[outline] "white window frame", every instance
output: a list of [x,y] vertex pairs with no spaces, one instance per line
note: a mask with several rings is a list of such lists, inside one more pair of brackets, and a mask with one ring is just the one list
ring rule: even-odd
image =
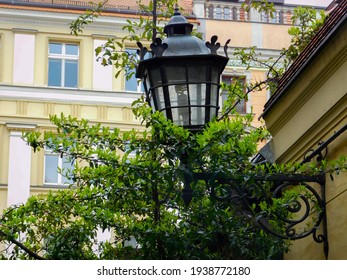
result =
[[[50,44],[61,44],[62,46],[62,53],[60,54],[49,53],[49,47],[48,48],[48,69],[47,74],[48,72],[48,78],[47,83],[48,85],[49,78],[49,63],[50,59],[58,59],[62,61],[61,77],[60,86],[55,86],[47,85],[50,87],[61,88],[78,88],[79,82],[79,65],[80,47],[78,43],[74,43],[54,41],[49,41],[49,45],[50,47]],[[77,74],[77,80],[76,87],[66,87],[64,77],[65,79],[65,61],[67,60],[72,60],[77,61],[77,71],[76,76]],[[77,55],[66,54],[66,46],[68,45],[73,45],[77,46]]]
[[[64,177],[67,181],[67,178],[62,174],[56,170],[57,174],[57,182],[46,182],[46,156],[56,156],[58,159],[58,168],[59,168],[64,172],[63,166],[64,160],[65,159],[66,161],[66,157],[62,157],[58,154],[53,152],[49,149],[45,149],[44,154],[44,163],[43,182],[44,186],[58,186],[56,187],[68,186],[71,184],[66,182],[64,184],[63,181]],[[70,167],[71,172],[74,168],[74,165],[71,164],[71,169]]]

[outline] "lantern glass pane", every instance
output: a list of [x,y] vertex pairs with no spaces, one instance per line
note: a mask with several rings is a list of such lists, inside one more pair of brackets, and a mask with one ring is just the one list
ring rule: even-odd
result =
[[186,71],[184,66],[166,66],[165,69],[166,69],[166,73],[167,83],[170,84],[177,84],[186,83]]
[[205,123],[205,107],[193,107],[191,110],[191,125],[204,125]]
[[176,86],[174,85],[172,85],[168,87],[169,96],[170,100],[170,103],[171,107],[175,107],[178,106],[178,93],[176,91]]
[[211,94],[210,104],[213,106],[217,106],[218,102],[218,86],[216,85],[211,85],[211,89],[210,96]]
[[155,89],[154,88],[156,103],[157,101],[157,106],[159,111],[164,109],[165,107],[165,103],[163,89],[164,88],[160,87]]
[[149,93],[151,86],[150,81],[148,75],[146,75],[144,80],[143,81],[143,86],[146,93]]
[[162,79],[161,75],[160,68],[152,68],[150,72],[151,76],[151,80],[153,84],[152,87],[157,87],[162,85]]
[[177,108],[172,108],[172,115],[173,119],[172,120],[175,124],[180,125],[189,125],[189,107],[178,108],[176,107]]
[[219,66],[215,64],[213,66],[212,64],[211,75],[211,82],[214,83],[218,84],[219,82],[220,75]]
[[148,95],[147,94],[148,98],[149,104],[151,107],[153,112],[155,112],[157,110],[154,100],[153,95],[153,91],[150,91]]
[[191,124],[194,125],[199,125],[204,124],[205,116],[205,110],[204,106],[206,102],[205,94],[206,96],[206,85],[204,84],[190,84],[189,87],[190,98],[191,106]]
[[207,81],[206,80],[206,78],[207,66],[203,64],[199,63],[192,65],[188,67],[188,79],[190,83],[203,82]]
[[173,122],[180,125],[188,125],[189,123],[189,100],[188,96],[187,87],[185,84],[180,84],[178,85],[172,85],[168,87],[169,94],[173,119]]
[[190,84],[189,87],[190,101],[192,106],[197,105],[204,105],[206,101],[206,84]]
[[211,107],[210,110],[210,116],[209,121],[212,121],[217,115],[217,108]]

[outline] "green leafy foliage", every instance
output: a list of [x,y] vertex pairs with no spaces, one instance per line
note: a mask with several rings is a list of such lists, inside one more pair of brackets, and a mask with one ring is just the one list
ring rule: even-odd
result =
[[[253,176],[297,172],[298,164],[254,166],[249,160],[256,152],[258,142],[268,135],[264,128],[248,130],[252,116],[239,116],[212,122],[200,133],[192,133],[166,120],[162,114],[153,114],[142,98],[132,104],[135,115],[142,118],[146,131],[133,131],[124,132],[62,115],[50,117],[58,129],[54,132],[46,132],[42,134],[35,132],[25,133],[25,139],[36,150],[46,147],[57,153],[69,158],[76,164],[71,176],[73,183],[68,189],[60,190],[44,195],[31,197],[26,204],[11,207],[4,212],[0,221],[0,240],[8,246],[2,252],[2,258],[25,259],[121,259],[266,259],[279,258],[288,248],[288,242],[268,234],[256,223],[258,218],[269,218],[272,228],[280,232],[284,230],[283,218],[290,218],[303,189],[290,188],[281,198],[271,198],[271,186],[266,181],[256,185]],[[237,178],[235,189],[251,194],[251,204],[235,203],[231,200],[222,198],[228,196],[232,186],[217,178]],[[194,196],[188,208],[181,198],[185,178],[195,174],[210,174],[209,178],[191,181]],[[112,239],[104,242],[98,241],[97,234],[99,230],[112,232]],[[323,167],[317,164],[314,169],[310,166],[305,167],[320,173]]]
[[246,13],[247,12],[252,8],[256,9],[259,13],[263,13],[267,14],[272,18],[274,17],[274,13],[276,12],[275,8],[274,3],[270,3],[266,0],[251,0],[243,3],[242,5],[245,9]]
[[95,4],[91,2],[90,4],[92,4],[94,9],[88,10],[83,14],[81,15],[75,20],[70,24],[70,28],[71,34],[73,34],[76,36],[81,33],[83,32],[83,28],[87,25],[94,22],[94,20],[98,18],[102,11],[105,5],[107,4],[108,0],[104,0],[97,3]]
[[[139,116],[143,116],[143,121],[149,130],[142,132],[137,131],[121,132],[117,129],[104,128],[99,125],[90,125],[87,121],[63,116],[53,116],[51,120],[57,127],[57,132],[27,133],[24,138],[36,149],[47,147],[53,151],[71,159],[77,164],[71,175],[73,182],[69,189],[56,191],[44,196],[32,196],[25,205],[16,206],[6,210],[1,219],[1,240],[10,243],[12,239],[22,242],[27,249],[46,259],[184,259],[277,258],[287,247],[287,243],[267,235],[257,227],[254,221],[243,216],[238,207],[234,208],[231,203],[219,201],[210,196],[210,191],[204,180],[193,183],[194,197],[189,207],[185,206],[181,197],[182,186],[182,175],[189,170],[196,172],[206,171],[229,174],[251,170],[249,158],[256,152],[256,142],[264,137],[264,130],[260,129],[249,132],[245,129],[251,121],[251,117],[240,117],[220,122],[213,122],[200,134],[193,134],[169,122],[160,114],[150,114],[147,106],[140,100],[134,104],[134,111]],[[36,258],[17,246],[3,251],[3,257],[28,259]],[[97,230],[111,230],[113,238],[109,241],[100,244],[97,239]],[[129,240],[135,241],[131,246]]]
[[[146,40],[149,42],[156,37],[164,37],[163,28],[164,27],[163,22],[173,15],[177,0],[165,1],[161,0],[157,0],[156,5],[155,14],[153,11],[153,1],[149,1],[147,5],[141,3],[141,1],[138,2],[139,10],[139,18],[131,20],[130,19],[126,20],[126,24],[122,28],[122,30],[127,32],[127,35],[120,39],[113,38],[109,38],[107,42],[95,49],[95,54],[98,61],[104,66],[113,65],[116,70],[115,76],[117,77],[122,73],[128,80],[135,74],[134,70],[138,62],[138,57],[136,53],[131,53],[126,52],[126,46],[134,46],[137,41]],[[98,4],[94,9],[83,14],[70,24],[71,33],[77,35],[83,31],[84,26],[91,23],[102,14],[102,11],[108,1],[106,0],[103,2]],[[149,20],[150,16],[154,19]]]
[[322,10],[320,13],[313,9],[301,7],[299,6],[294,9],[294,13],[292,17],[293,26],[288,30],[289,35],[291,35],[291,43],[286,53],[286,57],[290,62],[294,60],[302,51],[321,27],[326,20],[327,16]]

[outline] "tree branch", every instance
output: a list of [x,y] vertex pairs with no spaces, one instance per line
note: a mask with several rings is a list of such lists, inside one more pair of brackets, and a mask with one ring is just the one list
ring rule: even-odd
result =
[[46,259],[42,257],[36,253],[31,250],[23,244],[15,239],[11,236],[8,234],[7,234],[1,230],[0,231],[0,235],[5,236],[6,236],[9,241],[16,245],[24,251],[30,256],[34,258],[35,259],[40,260],[44,260]]

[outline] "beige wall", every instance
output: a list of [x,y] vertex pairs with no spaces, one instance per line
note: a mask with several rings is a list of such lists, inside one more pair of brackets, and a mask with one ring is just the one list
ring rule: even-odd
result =
[[[213,35],[218,35],[218,40],[223,46],[227,40],[231,38],[230,46],[244,47],[248,47],[252,46],[252,27],[251,23],[245,22],[222,21],[216,20],[207,20],[206,23],[206,41],[209,41]],[[220,27],[222,23],[222,28]]]
[[[140,124],[134,117],[129,107],[134,100],[140,97],[142,93],[134,93],[126,92],[124,88],[124,78],[121,74],[116,80],[115,71],[111,65],[107,70],[109,87],[101,89],[94,89],[93,81],[103,78],[105,71],[93,70],[100,66],[95,63],[95,43],[103,39],[117,35],[121,38],[124,34],[121,28],[126,19],[111,17],[102,17],[91,27],[86,28],[79,37],[70,34],[69,25],[72,20],[76,18],[76,14],[40,12],[10,9],[11,10],[0,10],[0,211],[7,207],[8,199],[9,166],[10,156],[9,150],[10,144],[10,131],[9,124],[22,125],[33,125],[36,131],[55,130],[49,120],[49,116],[62,113],[79,118],[84,118],[93,123],[101,123],[107,126],[119,128],[124,131],[134,128],[143,129]],[[60,41],[66,43],[78,43],[80,52],[79,59],[79,82],[78,89],[48,88],[48,45],[51,40]],[[44,155],[43,151],[31,154],[30,181],[30,195],[49,192],[49,188],[43,185],[44,175]],[[27,65],[27,60],[34,66],[28,72],[33,76],[25,77],[20,71],[24,68],[20,65]],[[22,49],[27,43],[31,45],[29,49]],[[25,84],[20,81],[28,81],[30,77],[30,82]],[[17,76],[13,73],[21,73]]]
[[290,39],[288,32],[289,25],[272,24],[245,22],[210,20],[205,21],[206,27],[206,38],[207,42],[213,35],[218,35],[218,41],[223,45],[229,39],[231,39],[229,46],[247,48],[253,46],[257,46],[258,48],[274,50],[281,50],[289,45]]
[[[252,109],[254,116],[253,123],[252,121],[253,126],[258,127],[264,124],[263,120],[259,120],[260,115],[263,111],[264,105],[267,101],[268,97],[267,89],[263,89],[262,91],[253,91],[250,96]],[[252,73],[252,77],[251,82],[255,83],[266,79],[265,74],[265,72],[260,70],[253,70]]]
[[288,34],[288,30],[290,26],[286,25],[270,24],[263,24],[262,27],[263,48],[270,49],[276,49],[280,50],[289,46],[290,44],[290,37]]
[[[347,226],[347,172],[344,172],[338,175],[334,174],[334,178],[333,182],[328,174],[326,177],[326,199],[327,221],[329,248],[329,252],[328,259],[333,260],[347,260],[347,240],[346,236]],[[289,253],[285,255],[285,259],[325,259],[323,247],[323,244],[316,243],[311,236],[293,242]],[[347,135],[343,135],[328,146],[328,159],[334,159],[339,158],[340,155],[347,155]],[[322,226],[319,232],[322,233]]]
[[[347,62],[347,25],[345,24],[334,37],[330,38],[329,42],[314,60],[283,93],[283,97],[278,100],[265,117],[266,124],[273,137],[273,149],[276,162],[301,162],[307,151],[317,149],[320,141],[326,141],[347,124],[347,88],[346,84]],[[347,205],[347,171],[335,176],[333,182],[328,175],[326,181],[326,201],[329,248],[329,259],[347,259]],[[315,243],[311,236],[294,242],[290,253],[285,256],[286,259],[324,259],[323,245]],[[344,131],[338,138],[328,145],[327,156],[329,160],[338,159],[341,155],[347,156],[347,131]]]

